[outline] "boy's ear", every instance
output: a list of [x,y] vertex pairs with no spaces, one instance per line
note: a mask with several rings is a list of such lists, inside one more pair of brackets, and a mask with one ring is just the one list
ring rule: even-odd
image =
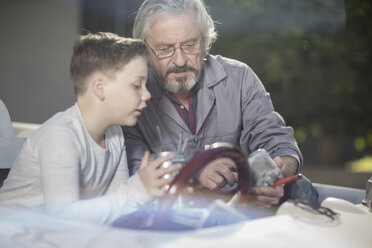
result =
[[99,100],[103,101],[105,100],[104,87],[104,80],[101,78],[95,78],[91,84],[92,90],[94,94]]

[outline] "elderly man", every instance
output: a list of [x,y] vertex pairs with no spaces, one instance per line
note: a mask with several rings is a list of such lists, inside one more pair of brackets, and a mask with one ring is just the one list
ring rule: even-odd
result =
[[[124,129],[128,154],[129,165],[133,172],[137,170],[145,149],[155,153],[162,151],[175,151],[179,142],[180,133],[188,140],[185,151],[187,160],[213,143],[218,142],[227,142],[239,147],[247,155],[260,148],[265,149],[281,169],[286,176],[294,175],[302,165],[302,155],[293,136],[293,129],[285,125],[283,118],[274,111],[269,95],[252,69],[242,62],[220,56],[209,55],[209,48],[216,38],[214,23],[201,0],[145,0],[137,14],[133,30],[133,37],[143,39],[151,52],[148,88],[152,97],[135,127]],[[235,184],[238,177],[231,167],[235,167],[234,161],[226,158],[219,158],[209,163],[196,178],[198,183],[212,190]],[[283,187],[268,187],[252,188],[255,199],[268,204],[277,204],[283,195]]]

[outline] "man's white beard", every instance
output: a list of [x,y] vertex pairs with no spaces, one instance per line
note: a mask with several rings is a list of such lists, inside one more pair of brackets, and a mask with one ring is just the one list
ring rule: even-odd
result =
[[195,77],[193,77],[187,82],[186,83],[186,79],[182,78],[177,79],[176,81],[178,82],[177,84],[171,83],[167,81],[163,81],[161,84],[161,87],[168,92],[173,93],[182,93],[190,91],[194,86],[196,84],[196,80]]

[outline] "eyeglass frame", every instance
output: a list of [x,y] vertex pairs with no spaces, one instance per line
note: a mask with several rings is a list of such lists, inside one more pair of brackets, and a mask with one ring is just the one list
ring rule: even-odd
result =
[[[193,53],[185,53],[185,52],[182,47],[182,45],[175,47],[177,46],[172,46],[173,50],[173,52],[165,57],[160,57],[159,59],[159,54],[158,56],[156,50],[151,47],[147,42],[145,38],[144,42],[155,56],[158,60],[161,60],[169,58],[174,56],[176,49],[178,49],[179,48],[183,54],[188,55],[194,55],[201,51],[202,39],[198,39],[200,40],[194,44],[196,45],[199,44],[199,48]],[[185,42],[186,43],[190,41]],[[156,49],[159,50],[161,49]]]

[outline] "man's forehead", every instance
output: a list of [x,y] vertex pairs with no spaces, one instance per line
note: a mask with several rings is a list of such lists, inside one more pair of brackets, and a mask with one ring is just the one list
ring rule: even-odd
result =
[[188,41],[194,39],[200,38],[200,27],[197,21],[196,14],[190,10],[185,12],[179,13],[164,12],[160,12],[155,15],[149,20],[147,25],[146,40],[158,43],[171,44]]

